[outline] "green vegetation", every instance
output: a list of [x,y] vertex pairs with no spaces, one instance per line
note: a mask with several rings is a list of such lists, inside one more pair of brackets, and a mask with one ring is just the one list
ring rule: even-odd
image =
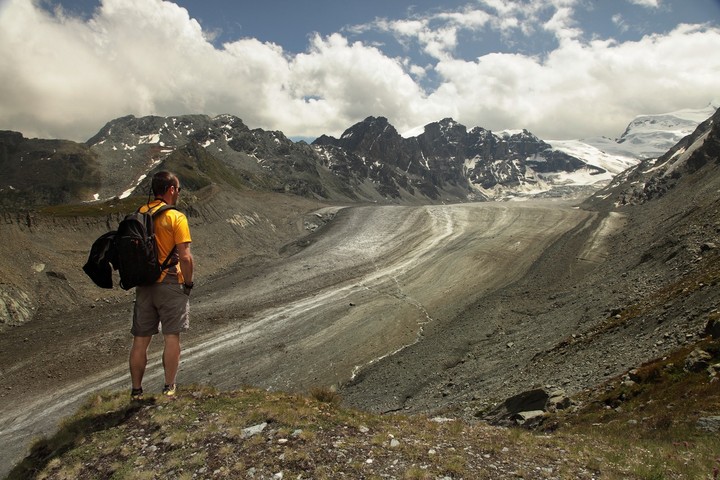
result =
[[[552,422],[565,435],[600,439],[605,446],[596,453],[602,464],[620,463],[626,466],[629,478],[652,479],[686,478],[691,479],[717,479],[720,468],[720,437],[717,432],[711,433],[698,428],[699,418],[720,416],[720,374],[714,366],[720,363],[720,340],[704,340],[696,345],[679,350],[672,355],[643,365],[621,378],[577,399],[584,406],[578,411],[557,416]],[[711,354],[710,367],[697,372],[687,371],[685,360],[695,348]],[[606,478],[626,478],[621,476],[609,476]]]
[[[720,440],[717,435],[697,428],[698,418],[720,413],[720,381],[712,380],[707,372],[686,372],[683,367],[689,349],[639,368],[630,373],[633,381],[623,377],[579,399],[580,408],[551,416],[538,431],[493,427],[481,422],[468,423],[458,419],[402,415],[377,415],[343,407],[335,390],[315,387],[307,396],[246,388],[228,393],[201,386],[184,386],[175,400],[151,396],[142,403],[131,403],[126,392],[96,394],[53,436],[36,442],[29,457],[11,472],[9,479],[180,478],[270,478],[282,472],[284,478],[363,478],[434,479],[438,478],[681,479],[715,479],[720,465]],[[720,362],[720,342],[707,340],[698,346]]]

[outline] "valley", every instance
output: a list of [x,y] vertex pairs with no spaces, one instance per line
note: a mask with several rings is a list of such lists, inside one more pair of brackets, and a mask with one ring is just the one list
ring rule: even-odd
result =
[[[362,377],[386,356],[420,343],[430,334],[439,345],[462,348],[466,340],[446,326],[462,316],[469,306],[523,278],[543,253],[566,233],[579,228],[590,236],[594,215],[558,200],[509,203],[480,203],[413,207],[385,206],[339,208],[328,225],[303,238],[293,254],[253,265],[238,265],[200,282],[193,296],[192,331],[185,336],[179,381],[183,384],[210,384],[225,390],[252,384],[266,389],[303,392],[314,386],[340,386]],[[126,295],[115,304],[71,311],[72,323],[66,313],[40,318],[4,332],[0,339],[3,365],[0,430],[2,465],[18,461],[34,436],[48,434],[93,391],[127,389],[126,355],[130,340],[127,330],[132,297]],[[145,389],[161,388],[160,338],[154,344]],[[372,406],[363,399],[364,406],[381,410],[392,398],[373,388]],[[393,378],[393,383],[410,381],[415,373]],[[200,240],[205,232],[199,225],[193,235]],[[349,401],[357,396],[348,388]],[[20,344],[26,348],[18,352],[13,346]]]
[[[649,158],[614,177],[610,184],[559,185],[534,197],[521,194],[535,171],[513,157],[533,143],[528,133],[514,143],[504,168],[489,173],[512,188],[514,201],[470,203],[465,181],[482,179],[452,163],[472,152],[449,149],[458,135],[467,139],[465,128],[446,120],[430,127],[415,143],[399,141],[396,133],[376,143],[378,129],[392,133],[382,119],[366,119],[338,142],[360,141],[344,147],[328,137],[319,145],[295,144],[270,132],[251,131],[232,118],[212,119],[237,130],[229,152],[204,137],[215,133],[207,118],[183,117],[181,121],[203,127],[167,156],[153,148],[127,155],[128,165],[142,173],[134,196],[87,203],[79,201],[92,193],[84,183],[58,183],[50,167],[41,183],[2,191],[0,216],[0,377],[0,466],[7,470],[24,455],[34,438],[49,434],[93,392],[128,390],[127,360],[133,291],[98,289],[81,271],[92,241],[144,201],[148,166],[179,172],[184,187],[179,208],[189,216],[197,265],[193,295],[191,332],[185,336],[179,387],[201,384],[229,390],[249,385],[272,391],[306,392],[315,387],[336,389],[344,404],[377,414],[403,412],[494,422],[490,412],[518,394],[557,391],[569,402],[604,391],[607,381],[626,386],[634,371],[652,361],[685,354],[720,336],[720,291],[719,120],[717,112],[658,159]],[[58,160],[85,166],[91,178],[102,165],[87,147],[31,141],[10,132],[8,163],[30,150],[42,168],[56,165],[44,160],[49,147],[60,147]],[[128,126],[115,141],[127,142],[152,133],[157,120],[128,118],[117,121]],[[151,345],[151,363],[145,383],[147,393],[161,390],[160,338]],[[422,175],[412,172],[410,157],[435,151],[436,165],[426,162]],[[378,144],[394,164],[365,160]],[[105,187],[117,193],[128,187],[109,177]],[[708,382],[717,385],[717,368],[709,365]],[[495,168],[490,154],[477,164]],[[568,158],[554,156],[560,173]],[[507,176],[510,164],[523,176]],[[690,423],[706,413],[692,411]],[[714,358],[707,351],[690,354]],[[526,157],[540,166],[537,155]]]

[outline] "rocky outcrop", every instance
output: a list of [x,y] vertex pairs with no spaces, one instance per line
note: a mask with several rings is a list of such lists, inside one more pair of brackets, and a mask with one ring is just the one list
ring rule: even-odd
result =
[[535,427],[542,424],[548,413],[569,408],[573,403],[564,390],[556,388],[539,388],[523,392],[509,398],[486,413],[480,412],[477,416],[493,424],[511,426]]
[[698,349],[696,349],[691,352],[691,354],[686,358],[684,367],[685,371],[698,373],[708,369],[710,365],[710,361],[712,360],[712,355],[705,351]]
[[698,420],[697,425],[698,429],[713,433],[720,433],[720,416],[712,416],[710,417],[703,417]]

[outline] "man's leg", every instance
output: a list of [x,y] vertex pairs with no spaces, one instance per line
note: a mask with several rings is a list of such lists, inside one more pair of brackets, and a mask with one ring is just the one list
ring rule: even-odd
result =
[[165,375],[165,385],[171,385],[175,384],[179,365],[181,351],[180,340],[180,334],[164,334],[163,364]]
[[134,336],[129,359],[130,371],[133,389],[137,389],[141,388],[144,375],[147,363],[147,351],[153,336]]

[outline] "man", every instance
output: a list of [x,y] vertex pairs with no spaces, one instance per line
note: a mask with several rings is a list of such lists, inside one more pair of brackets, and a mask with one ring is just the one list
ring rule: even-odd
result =
[[[190,249],[191,238],[187,219],[184,214],[171,208],[154,218],[154,228],[158,250],[158,259],[161,264],[176,247],[175,258],[170,262],[172,266],[163,271],[157,282],[151,285],[136,287],[136,295],[131,332],[133,337],[129,361],[132,384],[131,399],[136,400],[143,398],[142,382],[147,363],[147,351],[153,336],[161,330],[164,338],[164,347],[162,361],[165,377],[163,394],[168,397],[174,397],[176,393],[176,378],[179,366],[180,354],[180,333],[189,329],[189,297],[193,284],[193,259]],[[141,208],[142,212],[155,211],[164,205],[176,205],[181,188],[179,180],[173,173],[162,171],[154,175],[152,181],[152,193],[156,199]]]

